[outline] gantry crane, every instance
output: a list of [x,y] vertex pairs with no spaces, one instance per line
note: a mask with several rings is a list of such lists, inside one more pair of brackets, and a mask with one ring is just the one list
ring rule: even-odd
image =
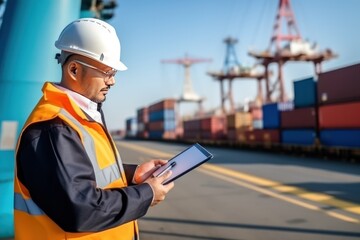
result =
[[[236,38],[228,37],[223,40],[226,46],[226,53],[222,71],[217,72],[211,71],[207,74],[211,76],[216,80],[220,82],[221,107],[223,114],[231,113],[235,113],[235,105],[233,97],[232,88],[232,83],[234,79],[246,79],[244,78],[252,79],[256,79],[258,82],[258,92],[256,97],[256,101],[261,104],[263,100],[261,81],[264,77],[264,73],[258,72],[255,67],[243,67],[238,60],[235,49],[235,45],[238,41]],[[227,93],[225,93],[224,86],[224,81],[228,81],[229,84]],[[229,101],[230,109],[231,110],[227,111],[225,105],[227,99]]]
[[[312,46],[309,42],[303,40],[297,26],[294,14],[290,5],[290,0],[279,0],[278,11],[276,16],[271,39],[270,44],[267,50],[260,52],[250,51],[249,55],[254,57],[265,67],[266,93],[266,102],[270,102],[273,101],[271,94],[277,90],[279,90],[279,95],[277,101],[284,101],[288,100],[284,87],[283,73],[282,71],[284,64],[288,61],[302,61],[313,62],[315,69],[315,74],[319,74],[321,71],[321,62],[337,57],[329,48],[323,51],[319,51],[314,43]],[[272,63],[278,63],[278,78],[271,88],[270,86],[269,73],[269,65]],[[287,24],[288,33],[282,33],[282,25],[283,19]]]
[[169,63],[178,64],[183,66],[185,71],[185,76],[183,86],[183,91],[181,95],[177,100],[178,103],[185,102],[194,102],[198,103],[199,108],[198,112],[198,116],[203,114],[203,108],[202,103],[204,99],[204,98],[195,93],[194,89],[193,89],[190,71],[190,67],[194,64],[207,62],[211,62],[212,60],[213,59],[203,58],[190,58],[186,54],[184,58],[172,59],[163,60],[160,62],[165,63]]

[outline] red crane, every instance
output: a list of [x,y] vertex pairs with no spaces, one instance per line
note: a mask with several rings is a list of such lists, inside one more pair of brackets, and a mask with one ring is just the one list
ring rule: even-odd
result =
[[[287,97],[284,86],[283,74],[282,70],[284,64],[288,61],[302,61],[313,62],[315,69],[315,73],[318,74],[321,72],[321,62],[337,57],[329,48],[321,52],[316,49],[316,45],[312,45],[302,39],[296,23],[295,17],[290,5],[290,0],[279,0],[278,8],[273,29],[273,32],[269,47],[266,51],[259,52],[251,51],[248,54],[260,60],[260,63],[265,67],[266,93],[266,102],[270,102],[274,100],[270,97],[275,90],[278,90],[279,94],[277,101],[286,101]],[[274,84],[270,87],[269,72],[268,68],[271,63],[278,63],[278,78]],[[281,33],[284,29],[282,25],[283,20],[287,23],[287,33]],[[282,45],[283,42],[287,43]],[[275,46],[275,49],[271,49]]]
[[[299,30],[297,26],[294,14],[290,5],[290,0],[280,0],[279,3],[278,10],[273,28],[273,34],[271,38],[270,46],[269,47],[269,52],[271,49],[275,42],[276,50],[276,51],[280,51],[282,47],[281,44],[284,41],[288,41],[286,42],[297,40],[302,40],[301,35]],[[283,20],[285,20],[287,24],[287,28],[288,32],[286,33],[282,33],[282,24]]]

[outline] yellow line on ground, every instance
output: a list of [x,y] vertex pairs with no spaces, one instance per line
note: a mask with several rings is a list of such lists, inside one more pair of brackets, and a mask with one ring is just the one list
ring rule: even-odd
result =
[[140,146],[135,144],[128,143],[120,141],[115,142],[121,146],[137,151],[143,152],[147,154],[151,155],[154,157],[169,159],[169,158],[173,157],[173,155],[165,152]]
[[320,209],[316,206],[302,202],[286,196],[282,195],[276,193],[261,187],[259,187],[255,185],[241,181],[235,178],[230,177],[225,175],[220,175],[213,172],[209,170],[203,168],[199,168],[199,171],[217,178],[230,182],[234,183],[234,184],[242,186],[256,191],[276,198],[281,199],[306,208],[313,210],[318,210]]
[[280,185],[278,182],[272,181],[247,174],[236,171],[229,169],[217,166],[218,165],[208,164],[204,164],[206,165],[202,165],[202,168],[212,171],[219,172],[228,176],[236,177],[237,178],[244,179],[248,181],[256,184],[260,186],[267,187],[276,186]]
[[359,223],[360,221],[357,219],[338,213],[334,212],[335,211],[324,210],[317,206],[310,204],[304,202],[272,191],[261,187],[259,187],[235,178],[222,175],[216,173],[201,167],[199,171],[211,176],[218,178],[223,180],[255,191],[265,194],[274,198],[282,200],[311,210],[323,212],[328,215],[335,218],[345,221],[355,223]]
[[[358,219],[353,218],[328,210],[324,210],[318,207],[275,192],[276,191],[297,196],[304,199],[332,206],[342,210],[357,214],[360,214],[360,206],[353,203],[337,199],[330,195],[324,194],[323,193],[309,192],[304,189],[291,186],[283,185],[282,183],[254,176],[249,174],[243,173],[208,163],[207,163],[200,166],[197,170],[204,173],[223,180],[257,191],[275,198],[280,199],[311,210],[321,211],[330,216],[346,221],[356,223],[360,222]],[[119,141],[116,143],[123,147],[148,154],[156,157],[168,159],[174,155],[165,152],[140,146],[133,144]],[[215,173],[217,173],[223,174],[221,175]]]
[[338,208],[356,214],[360,214],[360,206],[356,204],[349,202],[337,199],[330,195],[326,194],[306,191],[306,190],[301,188],[290,186],[283,185],[282,183],[263,179],[264,178],[259,178],[251,175],[242,173],[229,169],[224,168],[216,165],[209,164],[205,164],[200,167],[205,169],[241,179],[250,182],[259,186],[266,187],[270,188],[274,190],[278,190],[281,192],[285,192],[289,194],[295,195],[301,198],[317,202]]
[[277,190],[277,191],[286,193],[289,192],[294,192],[298,189],[295,187],[290,186],[286,186],[280,185],[282,186],[274,186],[273,189]]
[[357,219],[352,218],[344,215],[342,214],[337,213],[333,211],[323,211],[330,216],[337,218],[344,221],[355,223],[359,223],[360,221]]

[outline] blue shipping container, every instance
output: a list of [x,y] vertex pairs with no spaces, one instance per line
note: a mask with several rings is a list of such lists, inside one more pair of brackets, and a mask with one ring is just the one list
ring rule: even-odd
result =
[[174,120],[167,120],[163,122],[164,129],[162,130],[169,131],[175,130],[176,126],[176,124]]
[[320,131],[320,140],[321,144],[326,145],[324,146],[349,147],[360,147],[360,129],[356,129],[352,130],[324,130]]
[[308,129],[296,129],[292,130],[283,130],[281,133],[282,144],[301,145],[314,145],[315,143],[316,137],[316,133],[314,130]]
[[163,120],[174,120],[175,118],[175,111],[170,109],[167,109],[158,111],[152,112],[150,112],[149,117],[149,121],[151,122]]
[[175,131],[149,131],[149,138],[152,139],[165,139],[166,137],[164,136],[166,133],[173,132],[175,136]]
[[316,105],[317,97],[317,83],[313,77],[305,79],[296,81],[293,82],[294,92],[294,102],[295,108],[307,107],[314,106]]
[[276,129],[280,128],[281,124],[280,123],[280,118],[281,120],[280,113],[282,111],[286,111],[291,110],[295,107],[294,106],[292,102],[286,102],[282,103],[274,103],[266,104],[262,106],[263,116],[263,125],[264,129]]

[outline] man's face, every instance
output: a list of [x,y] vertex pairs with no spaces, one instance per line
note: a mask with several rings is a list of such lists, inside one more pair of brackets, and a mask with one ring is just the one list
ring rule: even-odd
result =
[[116,71],[115,72],[109,67],[95,61],[91,59],[83,58],[74,61],[78,66],[76,67],[80,68],[80,74],[77,79],[78,79],[78,87],[77,92],[82,95],[96,103],[100,103],[106,101],[106,96],[111,86],[115,85],[115,79],[113,75]]

